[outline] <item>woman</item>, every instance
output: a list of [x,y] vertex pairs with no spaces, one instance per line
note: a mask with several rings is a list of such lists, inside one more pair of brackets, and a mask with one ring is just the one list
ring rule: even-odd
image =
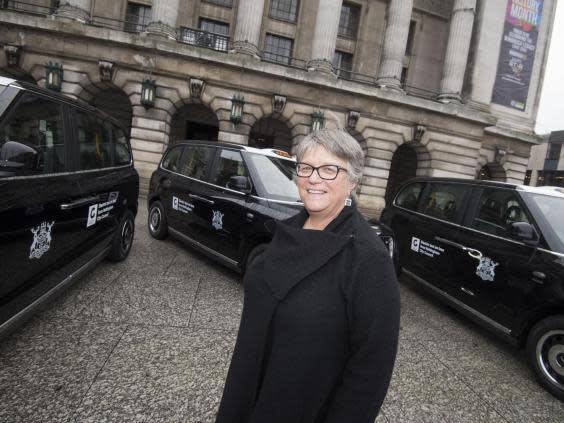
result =
[[273,239],[266,250],[252,262],[245,275],[245,300],[239,332],[216,423],[362,423],[373,423],[386,394],[396,354],[399,325],[399,291],[392,263],[383,244],[349,199],[361,177],[364,155],[357,142],[344,131],[325,129],[309,135],[297,146],[297,184],[305,209],[293,218],[277,223]]

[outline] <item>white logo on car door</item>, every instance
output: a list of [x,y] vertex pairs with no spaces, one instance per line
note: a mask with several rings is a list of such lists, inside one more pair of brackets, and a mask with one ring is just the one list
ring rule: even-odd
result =
[[213,211],[212,226],[217,230],[218,230],[222,229],[223,225],[222,219],[223,219],[224,214],[219,211],[214,211],[216,210]]
[[30,248],[30,259],[34,258],[39,259],[45,253],[50,249],[51,235],[51,229],[55,221],[49,223],[47,222],[43,222],[39,225],[31,230],[34,236],[34,238]]

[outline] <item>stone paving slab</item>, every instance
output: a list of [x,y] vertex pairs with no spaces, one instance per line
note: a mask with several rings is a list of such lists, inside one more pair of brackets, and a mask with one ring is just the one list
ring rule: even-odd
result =
[[[125,263],[104,262],[68,290],[47,309],[0,343],[0,422],[214,422],[236,335],[243,303],[243,289],[240,276],[173,239],[154,240],[147,234],[145,205],[141,202],[133,249]],[[534,379],[521,351],[516,350],[420,289],[414,281],[402,277],[401,286],[402,306],[399,354],[389,392],[376,423],[468,422],[537,423],[564,423],[564,404],[545,392]]]

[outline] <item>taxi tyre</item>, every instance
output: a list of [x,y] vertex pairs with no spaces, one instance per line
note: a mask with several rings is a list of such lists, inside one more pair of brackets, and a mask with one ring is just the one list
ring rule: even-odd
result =
[[246,271],[251,263],[266,250],[267,245],[266,243],[262,243],[257,245],[251,249],[246,258],[245,263],[244,271]]
[[548,391],[560,400],[564,400],[564,315],[559,315],[546,318],[537,323],[531,330],[528,336],[526,345],[527,357],[532,366],[539,381]]
[[114,237],[108,257],[110,261],[118,262],[126,259],[130,253],[133,241],[135,225],[133,213],[129,210],[127,210],[120,221],[119,230]]
[[149,209],[148,218],[148,226],[151,236],[157,239],[163,239],[167,237],[168,233],[168,228],[166,216],[163,205],[159,200],[152,202]]

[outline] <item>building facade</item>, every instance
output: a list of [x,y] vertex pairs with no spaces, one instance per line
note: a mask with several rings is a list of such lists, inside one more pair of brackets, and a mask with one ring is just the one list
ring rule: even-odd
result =
[[52,87],[96,106],[117,117],[129,128],[136,166],[141,176],[141,192],[147,192],[148,180],[166,147],[180,139],[208,139],[289,150],[307,134],[320,127],[346,128],[366,151],[364,175],[358,193],[359,206],[367,214],[377,216],[400,183],[414,175],[474,178],[479,176],[512,182],[524,181],[531,146],[539,141],[533,130],[556,4],[556,0],[134,0],[29,0],[25,2],[0,0],[0,44],[6,53],[0,56],[0,74]]
[[525,184],[533,186],[555,186],[564,187],[564,149],[562,148],[564,143],[564,130],[559,131],[554,131],[544,137],[541,143],[531,148],[531,154],[528,167],[525,178]]

